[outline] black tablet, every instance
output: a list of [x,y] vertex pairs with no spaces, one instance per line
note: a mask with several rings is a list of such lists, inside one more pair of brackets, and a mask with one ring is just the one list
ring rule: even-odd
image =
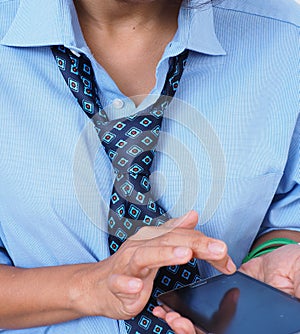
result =
[[300,303],[299,299],[295,298],[268,285],[239,272],[232,275],[219,275],[163,294],[158,297],[158,302],[168,308],[178,312],[183,316],[187,317],[194,323],[195,327],[206,333],[223,334],[291,334],[300,333]]

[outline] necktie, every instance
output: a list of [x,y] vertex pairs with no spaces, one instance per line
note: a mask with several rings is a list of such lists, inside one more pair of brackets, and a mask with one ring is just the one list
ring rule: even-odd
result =
[[[161,95],[151,107],[134,115],[110,121],[107,116],[99,100],[96,82],[91,62],[84,54],[75,54],[63,46],[52,47],[52,51],[62,75],[79,104],[88,117],[92,119],[99,138],[112,165],[116,175],[111,196],[108,220],[108,240],[111,255],[117,251],[121,244],[143,226],[159,226],[171,218],[168,214],[152,197],[149,178],[164,112],[175,93],[182,75],[188,54],[187,49],[178,56],[171,58],[169,69]],[[159,270],[155,279],[153,291],[148,303],[138,316],[125,322],[127,333],[141,334],[147,333],[170,334],[174,333],[165,322],[153,316],[152,311],[157,304],[156,299],[160,293],[200,280],[196,260],[192,259],[185,265],[164,267]]]

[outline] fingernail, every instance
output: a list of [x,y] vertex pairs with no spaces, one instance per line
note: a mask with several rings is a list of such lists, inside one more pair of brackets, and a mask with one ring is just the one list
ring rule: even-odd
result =
[[136,290],[140,289],[141,285],[141,281],[137,280],[129,280],[128,285],[129,288],[133,290]]
[[217,254],[222,254],[225,250],[225,245],[223,243],[217,242],[209,242],[208,246],[208,250],[212,253]]
[[232,260],[229,258],[227,263],[226,267],[229,272],[234,272],[236,271],[236,267]]
[[187,256],[190,250],[189,248],[185,247],[176,247],[174,250],[174,255],[179,258],[183,258]]

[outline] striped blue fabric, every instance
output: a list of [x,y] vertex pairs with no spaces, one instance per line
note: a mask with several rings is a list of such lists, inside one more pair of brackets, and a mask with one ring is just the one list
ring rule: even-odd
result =
[[[83,39],[72,0],[43,0],[43,7],[38,0],[0,0],[0,80],[1,84],[0,105],[0,263],[29,268],[35,267],[100,261],[109,255],[105,226],[114,174],[105,152],[99,148],[99,140],[87,117],[73,97],[61,76],[57,75],[57,69],[49,45],[62,44],[76,52],[84,52],[92,61],[97,81],[102,83],[100,91],[102,101],[111,120],[130,115],[151,105],[157,98],[163,86],[168,67],[169,58],[189,48],[189,59],[171,108],[166,111],[156,156],[152,168],[151,187],[156,197],[171,216],[177,216],[192,208],[200,213],[198,229],[211,236],[224,239],[234,260],[239,265],[257,234],[283,228],[300,230],[300,183],[299,56],[300,8],[294,1],[278,0],[224,0],[215,8],[182,8],[179,17],[179,28],[173,40],[167,47],[157,68],[157,82],[150,95],[136,108],[131,100],[125,97],[102,67],[95,61]],[[63,334],[126,333],[124,322],[100,317],[90,317],[47,327],[15,331],[0,331],[4,333],[49,334]],[[208,264],[199,261],[200,274],[206,277],[216,273]]]

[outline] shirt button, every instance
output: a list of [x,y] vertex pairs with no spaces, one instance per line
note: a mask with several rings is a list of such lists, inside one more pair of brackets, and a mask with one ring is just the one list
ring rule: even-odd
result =
[[124,106],[124,101],[118,98],[114,99],[112,103],[113,107],[113,108],[118,109],[122,109]]
[[70,49],[71,53],[75,55],[75,56],[79,58],[81,56],[80,53],[79,53],[76,51],[72,49]]

